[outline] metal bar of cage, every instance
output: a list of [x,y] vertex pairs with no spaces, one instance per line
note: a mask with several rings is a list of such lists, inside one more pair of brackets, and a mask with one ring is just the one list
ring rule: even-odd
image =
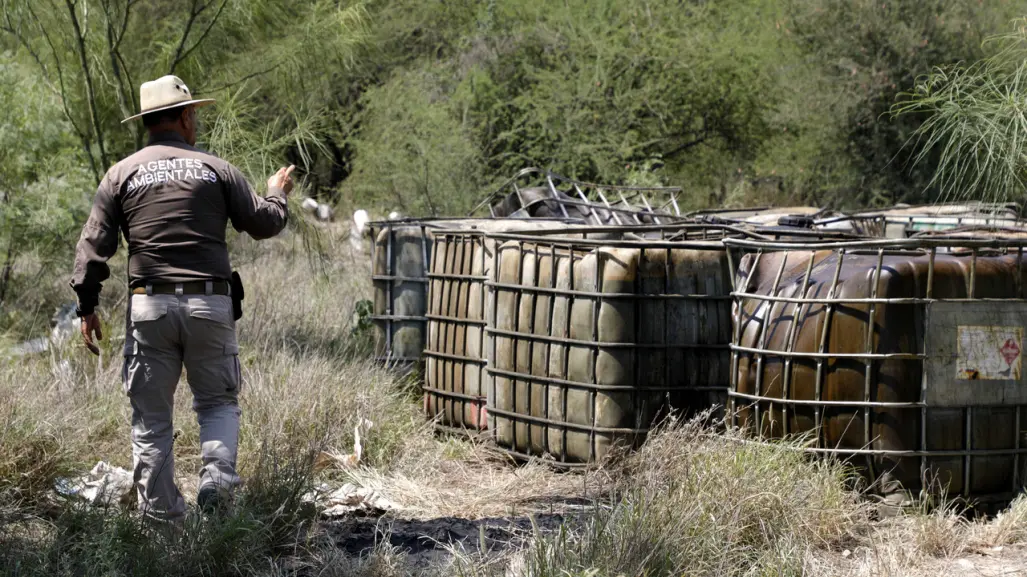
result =
[[[801,311],[802,303],[795,303],[789,325],[789,331],[786,337],[786,351],[790,353],[794,352],[795,340],[797,333],[796,329]],[[782,385],[782,396],[787,399],[790,394],[791,377],[792,367],[792,356],[785,357],[784,378]],[[807,265],[806,271],[800,289],[802,295],[805,296],[806,291],[812,271],[815,255],[811,255]],[[782,420],[783,434],[788,435],[789,423],[787,409],[789,405],[783,405],[782,410]]]
[[[763,372],[766,354],[766,346],[767,330],[770,318],[773,312],[773,304],[769,305],[766,316],[759,326],[758,347],[754,352],[756,356],[756,368],[757,374],[755,388],[758,394],[762,395],[763,391]],[[776,273],[771,292],[776,294],[779,289],[781,276],[786,267],[788,258],[788,254],[786,253]],[[759,434],[763,435],[763,422],[760,417],[760,411],[761,407],[757,404],[754,408],[754,419],[757,425]],[[770,401],[768,407],[770,414],[772,431],[773,410],[774,406],[773,401]]]
[[[732,343],[738,342],[742,333],[743,324],[742,320],[744,311],[741,306],[736,304],[732,320]],[[728,396],[728,417],[734,427],[738,427],[738,409],[734,397]],[[732,294],[738,291],[739,286],[736,277],[737,273],[732,265],[734,254],[730,245],[725,246],[730,266],[731,264]],[[730,379],[734,380],[739,370],[739,352],[732,347],[730,361]],[[764,252],[760,251],[754,254],[753,264],[741,286],[748,286]]]

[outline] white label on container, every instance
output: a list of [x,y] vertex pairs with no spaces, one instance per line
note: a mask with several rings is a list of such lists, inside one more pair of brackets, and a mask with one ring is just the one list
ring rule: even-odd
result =
[[1023,328],[1019,326],[962,326],[958,327],[958,352],[956,366],[956,377],[961,380],[1020,380],[1023,336]]

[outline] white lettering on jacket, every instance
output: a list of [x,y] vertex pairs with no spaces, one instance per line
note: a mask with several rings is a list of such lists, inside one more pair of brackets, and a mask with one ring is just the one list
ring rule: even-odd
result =
[[141,187],[170,182],[193,181],[212,183],[218,182],[217,173],[208,167],[201,160],[188,158],[171,158],[152,161],[138,165],[135,173],[128,183],[127,191],[131,192]]

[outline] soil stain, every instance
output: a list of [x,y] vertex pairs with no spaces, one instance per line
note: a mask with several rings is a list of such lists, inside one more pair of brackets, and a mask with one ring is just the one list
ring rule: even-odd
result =
[[340,550],[354,556],[362,556],[370,554],[378,543],[386,542],[408,556],[415,566],[424,566],[450,556],[447,547],[498,554],[512,548],[521,547],[536,528],[543,533],[554,530],[564,522],[565,515],[550,513],[510,517],[497,517],[471,520],[455,517],[443,517],[427,519],[407,519],[388,517],[350,517],[327,523],[325,528]]

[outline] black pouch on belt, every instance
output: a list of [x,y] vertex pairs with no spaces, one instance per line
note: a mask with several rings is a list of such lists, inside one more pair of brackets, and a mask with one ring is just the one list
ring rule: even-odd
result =
[[242,281],[240,276],[237,271],[233,271],[231,278],[231,295],[233,307],[233,315],[235,320],[239,320],[242,316],[242,301],[245,295]]

